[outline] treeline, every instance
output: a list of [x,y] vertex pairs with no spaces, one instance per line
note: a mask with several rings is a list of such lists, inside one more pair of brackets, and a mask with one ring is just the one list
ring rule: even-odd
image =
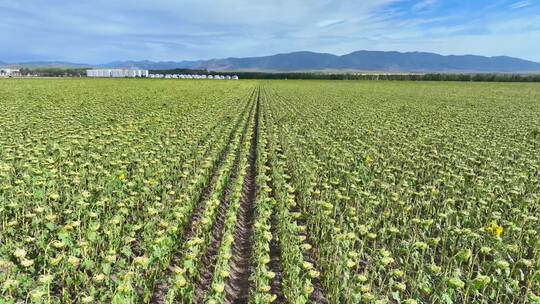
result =
[[151,74],[185,74],[206,75],[211,74],[215,75],[220,73],[214,72],[209,72],[208,70],[198,69],[169,69],[167,70],[149,70],[150,75]]
[[[452,81],[475,82],[540,82],[540,74],[503,74],[499,73],[469,74],[431,73],[425,74],[377,74],[347,73],[328,73],[306,72],[277,73],[259,72],[218,72],[205,70],[183,69],[176,69],[172,70],[150,70],[149,73],[154,74],[187,74],[210,75],[237,75],[241,79],[277,79],[320,80],[376,80],[399,81]],[[86,77],[86,68],[72,68],[48,67],[46,68],[21,68],[21,75],[26,76],[53,77]]]
[[237,75],[241,79],[271,79],[326,80],[378,80],[401,81],[452,81],[475,82],[540,82],[540,74],[507,74],[495,73],[473,74],[459,74],[439,73],[417,74],[382,74],[342,73],[318,73],[314,72],[286,73],[250,72],[219,72],[204,70],[178,69],[172,70],[154,70],[148,71],[152,74],[182,74],[215,75]]
[[486,82],[540,82],[540,74],[499,74],[493,73],[491,74],[424,74],[420,80],[427,81],[463,81]]
[[49,67],[45,68],[20,68],[21,75],[26,76],[49,77],[82,77],[86,76],[86,68],[64,68]]
[[[376,80],[399,81],[453,81],[476,82],[540,82],[540,74],[531,75],[511,74],[448,74],[444,73],[432,74],[360,74],[352,73],[338,74],[310,73],[269,73],[247,72],[238,72],[236,73],[230,72],[225,74],[233,74],[238,76],[242,79],[278,79],[333,80]],[[223,74],[225,73],[214,73],[217,74]]]

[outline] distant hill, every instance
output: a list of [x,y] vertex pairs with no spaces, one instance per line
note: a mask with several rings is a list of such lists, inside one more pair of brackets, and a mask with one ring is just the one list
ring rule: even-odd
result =
[[116,61],[104,64],[98,65],[96,67],[109,68],[138,68],[143,69],[162,70],[182,68],[192,63],[187,61],[178,62],[170,61],[157,62],[145,60],[143,61]]
[[523,73],[540,72],[540,63],[505,56],[491,57],[469,55],[455,56],[457,55],[445,56],[433,53],[417,52],[402,53],[398,52],[358,51],[342,56],[338,56],[330,54],[309,52],[298,52],[260,57],[218,59],[194,62],[185,67],[190,68],[218,70],[259,71],[278,71],[282,72],[299,71],[342,70],[364,71],[397,72],[492,72]]
[[92,66],[88,64],[72,63],[68,62],[50,61],[34,61],[32,62],[9,63],[0,62],[0,66],[4,66],[18,68],[87,68]]
[[540,73],[540,63],[506,56],[489,57],[472,55],[455,55],[445,56],[433,53],[421,52],[406,52],[360,51],[340,56],[331,54],[303,51],[262,57],[232,58],[192,61],[165,61],[157,62],[145,60],[141,61],[117,61],[98,65],[78,64],[63,62],[34,62],[14,64],[3,63],[5,65],[23,67],[73,67],[78,68],[91,67],[114,68],[138,68],[156,70],[179,69],[203,69],[217,71],[252,71],[275,72],[326,71],[356,71],[377,72],[464,73]]

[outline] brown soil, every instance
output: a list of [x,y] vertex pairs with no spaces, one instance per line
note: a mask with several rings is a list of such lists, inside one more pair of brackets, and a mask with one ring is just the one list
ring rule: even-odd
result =
[[[218,173],[224,162],[226,157],[230,151],[232,141],[235,133],[239,127],[241,122],[241,118],[248,109],[250,103],[248,103],[237,121],[235,126],[229,135],[227,146],[222,152],[219,157],[219,159],[212,169],[212,175],[211,182],[205,185],[197,202],[195,209],[192,214],[190,226],[188,224],[182,234],[182,240],[186,240],[193,236],[196,227],[200,221],[204,210],[204,206],[203,202],[207,200],[210,196],[216,183],[218,177]],[[161,304],[165,304],[166,297],[169,286],[168,279],[172,276],[173,267],[180,257],[175,256],[169,266],[161,280],[158,280],[154,288],[150,303]],[[181,245],[181,241],[177,242]]]
[[280,303],[287,303],[287,300],[282,291],[282,275],[283,277],[282,269],[282,265],[280,257],[281,255],[280,248],[278,244],[276,229],[276,222],[275,211],[271,218],[271,232],[273,237],[270,243],[270,258],[269,269],[276,274],[270,285],[271,287],[271,293],[277,296],[276,300],[272,303],[282,304]]
[[[225,226],[224,224],[227,211],[230,205],[230,187],[235,184],[240,169],[239,167],[240,159],[243,155],[241,148],[237,153],[229,180],[229,184],[223,196],[217,213],[217,217],[213,229],[212,236],[212,240],[207,250],[201,259],[203,265],[207,266],[201,271],[200,278],[195,282],[194,303],[202,303],[205,295],[210,289],[218,255],[218,251],[222,241]],[[248,115],[248,119],[243,129],[240,141],[240,145],[243,145],[252,115],[254,106],[252,106]]]
[[230,276],[225,288],[226,296],[226,303],[236,304],[248,302],[248,298],[250,286],[249,277],[253,270],[251,265],[252,239],[252,235],[254,214],[254,206],[256,198],[257,190],[255,179],[257,174],[256,169],[258,136],[259,126],[259,118],[260,110],[259,106],[260,100],[260,90],[259,88],[256,99],[256,105],[255,122],[251,144],[249,158],[249,168],[244,180],[243,190],[235,232],[235,239],[233,243],[233,256],[231,259],[231,267]]

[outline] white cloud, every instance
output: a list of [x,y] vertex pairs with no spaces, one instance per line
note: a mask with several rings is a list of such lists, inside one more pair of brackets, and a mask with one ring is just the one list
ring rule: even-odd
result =
[[[539,17],[520,15],[528,10],[511,10],[506,6],[506,11],[494,16],[489,11],[475,16],[448,14],[431,14],[442,7],[436,0],[417,1],[414,7],[402,0],[255,0],[135,0],[84,0],[67,2],[59,0],[0,0],[0,31],[3,40],[10,41],[10,48],[0,48],[0,61],[13,60],[65,60],[81,62],[98,63],[114,60],[182,60],[266,55],[290,51],[307,50],[342,54],[361,49],[410,51],[414,50],[447,53],[474,53],[486,55],[505,53],[509,55],[539,60],[534,39],[526,39],[509,47],[505,41],[516,41],[517,34],[537,36]],[[469,44],[459,43],[461,38]]]
[[521,2],[517,2],[511,5],[510,8],[514,9],[518,9],[528,7],[532,5],[532,2],[530,1],[519,1]]
[[421,0],[413,6],[413,10],[418,11],[420,11],[431,7],[437,4],[438,0]]
[[329,27],[334,26],[336,25],[345,23],[345,20],[341,19],[330,19],[328,20],[324,20],[317,23],[317,26],[322,27]]

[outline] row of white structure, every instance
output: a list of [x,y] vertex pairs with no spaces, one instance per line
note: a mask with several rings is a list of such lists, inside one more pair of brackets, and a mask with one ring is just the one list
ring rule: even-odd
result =
[[155,78],[178,79],[218,79],[233,80],[237,80],[240,78],[234,74],[233,76],[227,75],[208,75],[186,74],[149,74],[148,70],[132,69],[91,69],[86,71],[87,77],[117,78],[134,78],[138,77],[147,78]]
[[86,71],[87,77],[94,77],[117,78],[124,78],[145,77],[149,76],[148,70],[132,69],[92,69]]
[[16,77],[21,76],[20,69],[4,68],[0,68],[0,77]]
[[216,79],[233,80],[237,80],[240,78],[236,75],[231,76],[229,75],[202,75],[192,74],[194,75],[188,74],[151,74],[150,73],[149,78],[155,78],[176,79]]

